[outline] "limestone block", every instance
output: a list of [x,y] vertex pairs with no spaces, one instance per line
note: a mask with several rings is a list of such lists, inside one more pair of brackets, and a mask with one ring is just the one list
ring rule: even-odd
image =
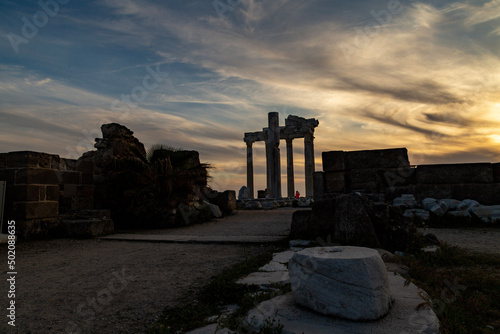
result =
[[220,208],[216,205],[209,203],[205,201],[204,200],[204,204],[208,206],[210,208],[211,212],[214,217],[218,218],[222,217],[222,214]]
[[113,221],[109,218],[104,217],[97,219],[89,219],[69,220],[65,220],[61,222],[65,228],[67,237],[82,238],[91,238],[110,234],[114,232],[114,226]]
[[473,208],[470,211],[473,215],[481,219],[483,222],[488,223],[499,223],[500,221],[500,205],[495,205],[493,206],[481,206]]
[[428,211],[433,207],[438,204],[438,200],[429,197],[422,200],[422,205],[423,209]]
[[377,169],[377,172],[385,187],[395,187],[406,186],[411,185],[416,183],[416,172],[415,174],[416,169],[406,166],[407,167]]
[[403,216],[409,218],[415,223],[423,222],[427,222],[429,220],[430,216],[429,211],[422,209],[409,209],[404,212]]
[[406,168],[410,167],[407,149],[405,148],[398,148],[394,149],[372,150],[357,151],[345,152],[345,170],[358,169],[380,168],[382,169],[391,168]]
[[239,191],[238,196],[238,200],[242,200],[249,199],[251,198],[249,188],[245,186],[242,186]]
[[331,151],[322,153],[323,169],[324,172],[338,172],[343,171],[345,170],[344,159],[344,152],[342,151]]
[[230,214],[232,211],[236,210],[236,196],[235,191],[231,190],[227,190],[227,191],[222,192],[218,192],[215,194],[217,195],[212,198],[210,198],[210,202],[213,204],[218,206],[222,212],[226,214]]
[[61,180],[60,176],[55,171],[51,169],[41,168],[22,168],[17,171],[15,179],[16,184],[59,184]]
[[40,194],[43,186],[35,185],[28,185],[8,185],[6,189],[6,202],[30,201],[34,201],[45,200],[44,198],[40,199]]
[[6,167],[6,159],[7,153],[0,153],[0,169],[5,169]]
[[400,197],[395,198],[393,202],[393,206],[397,207],[402,206],[404,206],[408,208],[414,208],[418,206],[418,204],[413,194],[404,194]]
[[315,172],[313,173],[314,195],[314,199],[317,200],[322,199],[326,191],[326,184],[325,173],[323,172]]
[[350,172],[350,178],[352,183],[362,183],[373,182],[377,183],[381,181],[376,169],[374,168],[370,168],[372,169],[352,169]]
[[444,198],[455,198],[460,200],[467,199],[473,199],[484,205],[495,205],[500,203],[500,183],[485,184],[477,183],[473,183],[469,184],[458,184],[452,186],[452,196],[441,197]]
[[13,212],[12,213],[13,218],[24,220],[27,219],[46,218],[58,216],[59,202],[55,201],[47,201],[45,202],[14,202],[12,205]]
[[50,201],[59,201],[60,189],[58,185],[46,185],[42,187],[46,188],[45,189],[45,198],[42,198],[41,196],[41,200]]
[[260,202],[256,201],[250,201],[246,203],[245,204],[245,208],[248,209],[262,209],[262,206]]
[[344,192],[346,188],[345,173],[346,172],[325,172],[325,186],[326,192]]
[[493,169],[494,177],[494,182],[499,183],[500,183],[500,163],[496,163],[492,165]]
[[460,200],[452,199],[441,199],[439,202],[445,203],[448,206],[449,210],[456,210],[458,205],[462,202]]
[[378,252],[373,249],[349,246],[339,246],[337,247],[326,247],[308,248],[296,253],[289,262],[290,281],[296,302],[321,314],[339,317],[352,320],[376,320],[387,314],[392,304],[392,298],[390,293],[386,268]]
[[6,166],[9,168],[25,167],[42,168],[51,168],[51,162],[52,158],[57,159],[60,157],[58,156],[45,153],[28,151],[21,151],[17,152],[11,152],[7,153],[6,158]]
[[2,169],[4,170],[0,170],[0,180],[2,181],[6,181],[7,183],[7,185],[14,185],[16,180],[16,174],[17,170],[13,169]]
[[479,202],[470,199],[466,199],[462,201],[457,205],[456,209],[460,211],[464,211],[468,212],[472,209],[476,207],[480,206]]
[[417,170],[416,179],[417,177],[417,183],[424,184],[449,184],[472,183],[490,183],[494,182],[492,163],[472,163],[470,164],[451,164],[429,165],[419,165],[416,170]]
[[471,215],[469,211],[448,211],[447,214],[448,215],[455,217],[464,217],[468,218],[472,216]]
[[439,217],[443,216],[449,209],[448,205],[444,202],[439,202],[439,203],[433,206],[430,210],[433,214]]
[[308,238],[309,233],[308,229],[310,223],[312,210],[299,210],[294,212],[292,216],[291,229],[290,236],[293,238]]

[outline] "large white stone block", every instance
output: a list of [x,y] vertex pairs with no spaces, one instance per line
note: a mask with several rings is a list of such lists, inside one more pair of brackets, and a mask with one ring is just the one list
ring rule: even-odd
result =
[[296,253],[291,259],[289,263],[290,282],[297,303],[322,314],[354,320],[373,320],[381,318],[388,313],[392,303],[392,297],[390,292],[386,268],[378,252],[373,249],[349,246],[339,246],[335,247],[326,247],[308,248]]

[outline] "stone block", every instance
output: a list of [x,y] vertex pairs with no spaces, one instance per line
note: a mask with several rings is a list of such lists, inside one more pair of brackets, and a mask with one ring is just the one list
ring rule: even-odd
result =
[[310,237],[309,232],[309,223],[310,225],[312,210],[298,210],[293,213],[292,217],[290,237],[293,238],[303,239],[307,239]]
[[[35,201],[46,200],[43,198],[41,198],[41,190],[42,186],[34,185],[8,185],[6,189],[6,202],[14,202],[31,201]],[[43,197],[45,197],[45,191],[43,191]]]
[[379,183],[375,182],[363,182],[361,183],[352,183],[350,187],[350,190],[353,191],[358,191],[371,193],[376,192],[380,189]]
[[114,226],[113,221],[109,218],[103,217],[95,219],[65,220],[61,222],[65,227],[67,236],[75,238],[91,238],[110,234],[114,232]]
[[81,184],[90,185],[94,184],[93,183],[93,174],[89,173],[81,173]]
[[60,157],[57,155],[53,155],[45,153],[36,152],[28,151],[20,151],[16,152],[11,152],[7,153],[6,160],[6,166],[9,168],[27,167],[40,168],[51,168],[51,162],[53,158],[57,159]]
[[442,199],[438,202],[443,203],[445,203],[449,209],[449,210],[453,211],[457,209],[457,207],[461,202],[460,200],[452,199]]
[[315,200],[319,200],[323,198],[325,194],[326,190],[325,188],[326,186],[325,181],[326,183],[325,177],[325,173],[323,172],[314,172],[313,175],[313,180],[314,198]]
[[352,183],[356,183],[379,182],[380,179],[375,168],[370,168],[372,169],[352,169],[350,172],[350,178]]
[[496,183],[500,183],[500,163],[496,163],[492,165],[494,177],[494,182]]
[[68,184],[80,184],[81,182],[81,174],[80,172],[72,171],[60,171],[56,173],[58,174],[58,176],[61,181],[61,183]]
[[430,210],[434,215],[440,217],[444,215],[449,209],[448,205],[444,202],[442,202],[440,201],[439,203],[433,206]]
[[22,168],[17,171],[15,179],[16,184],[59,184],[61,179],[56,171],[50,169],[42,168]]
[[76,188],[76,196],[81,197],[92,197],[94,192],[94,186],[92,185],[77,185]]
[[6,181],[7,183],[7,185],[11,185],[15,184],[16,174],[17,169],[1,169],[0,172],[0,181]]
[[6,159],[7,153],[0,153],[0,169],[5,169],[6,167]]
[[214,192],[216,196],[210,196],[209,199],[210,203],[216,205],[220,208],[221,212],[225,214],[229,214],[233,211],[236,210],[236,194],[234,190],[227,190],[223,192]]
[[289,270],[291,286],[297,303],[324,315],[359,321],[380,319],[388,313],[393,300],[389,288],[389,282],[385,266],[377,250],[361,247],[339,246],[337,247],[322,247],[310,248],[297,252],[291,259],[289,263]]
[[346,188],[345,172],[325,172],[324,176],[325,178],[325,187],[327,192],[345,192]]
[[15,219],[25,220],[29,219],[46,218],[54,217],[58,215],[59,203],[56,201],[46,201],[44,202],[16,202],[12,204],[13,211],[12,214]]
[[45,196],[44,200],[49,201],[57,201],[59,200],[60,190],[58,185],[46,185],[45,188]]
[[64,185],[63,196],[66,197],[70,197],[77,196],[77,189],[79,186],[75,184],[66,184]]
[[83,173],[88,173],[93,174],[94,167],[93,162],[94,161],[88,160],[79,159],[76,163],[76,170]]
[[413,194],[404,194],[400,197],[394,198],[393,205],[396,207],[403,206],[407,208],[415,208],[419,205],[418,204]]
[[399,168],[378,169],[377,172],[381,180],[384,187],[398,187],[411,185],[416,184],[416,177],[415,168],[405,167]]
[[484,205],[491,205],[500,204],[500,183],[483,184],[479,183],[480,184],[458,184],[452,186],[452,196],[446,196],[449,198],[455,198],[459,200],[469,199],[473,199]]
[[481,206],[471,209],[471,213],[475,216],[479,218],[485,223],[492,223],[490,224],[499,223],[500,221],[500,205],[496,205],[492,206]]
[[438,200],[434,199],[436,198],[431,198],[429,197],[422,200],[422,206],[424,210],[430,211],[431,208],[438,204]]
[[454,185],[444,184],[439,185],[433,184],[419,184],[414,187],[414,194],[417,200],[421,201],[426,198],[455,198],[460,199],[452,195],[454,192]]
[[338,172],[343,171],[345,170],[344,157],[344,152],[342,151],[331,151],[327,152],[322,152],[323,171],[326,172]]
[[410,167],[408,157],[408,153],[406,148],[397,148],[395,149],[371,150],[345,152],[344,159],[345,157],[345,166],[346,170],[357,169],[364,169],[377,168],[381,169],[398,168],[405,168]]
[[471,164],[451,164],[429,165],[419,165],[416,169],[416,179],[418,184],[450,184],[473,183],[490,183],[494,182],[492,163],[473,163]]

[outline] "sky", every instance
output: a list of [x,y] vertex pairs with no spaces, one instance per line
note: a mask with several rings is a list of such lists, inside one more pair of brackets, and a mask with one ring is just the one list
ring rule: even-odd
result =
[[[187,1],[147,0],[57,0],[25,1],[3,0],[0,4],[0,152],[26,150],[47,152],[69,158],[77,158],[93,148],[94,138],[101,137],[100,126],[113,121],[127,126],[146,147],[159,143],[200,152],[201,161],[213,164],[211,187],[218,190],[237,189],[246,184],[246,148],[243,138],[244,132],[260,131],[267,126],[267,112],[279,111],[281,126],[289,114],[320,120],[315,132],[316,171],[322,170],[321,152],[335,150],[357,150],[407,147],[411,164],[500,162],[500,0],[473,1],[359,0],[278,0],[268,1],[246,0]],[[265,164],[264,143],[254,143],[255,189],[265,189]],[[294,142],[295,181],[297,190],[304,194],[303,142],[297,138]],[[282,193],[286,194],[286,147],[281,141]]]

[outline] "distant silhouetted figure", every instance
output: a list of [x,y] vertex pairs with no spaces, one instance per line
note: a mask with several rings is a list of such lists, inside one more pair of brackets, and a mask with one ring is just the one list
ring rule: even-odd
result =
[[299,199],[300,198],[300,194],[299,191],[296,191],[295,196],[296,199]]

